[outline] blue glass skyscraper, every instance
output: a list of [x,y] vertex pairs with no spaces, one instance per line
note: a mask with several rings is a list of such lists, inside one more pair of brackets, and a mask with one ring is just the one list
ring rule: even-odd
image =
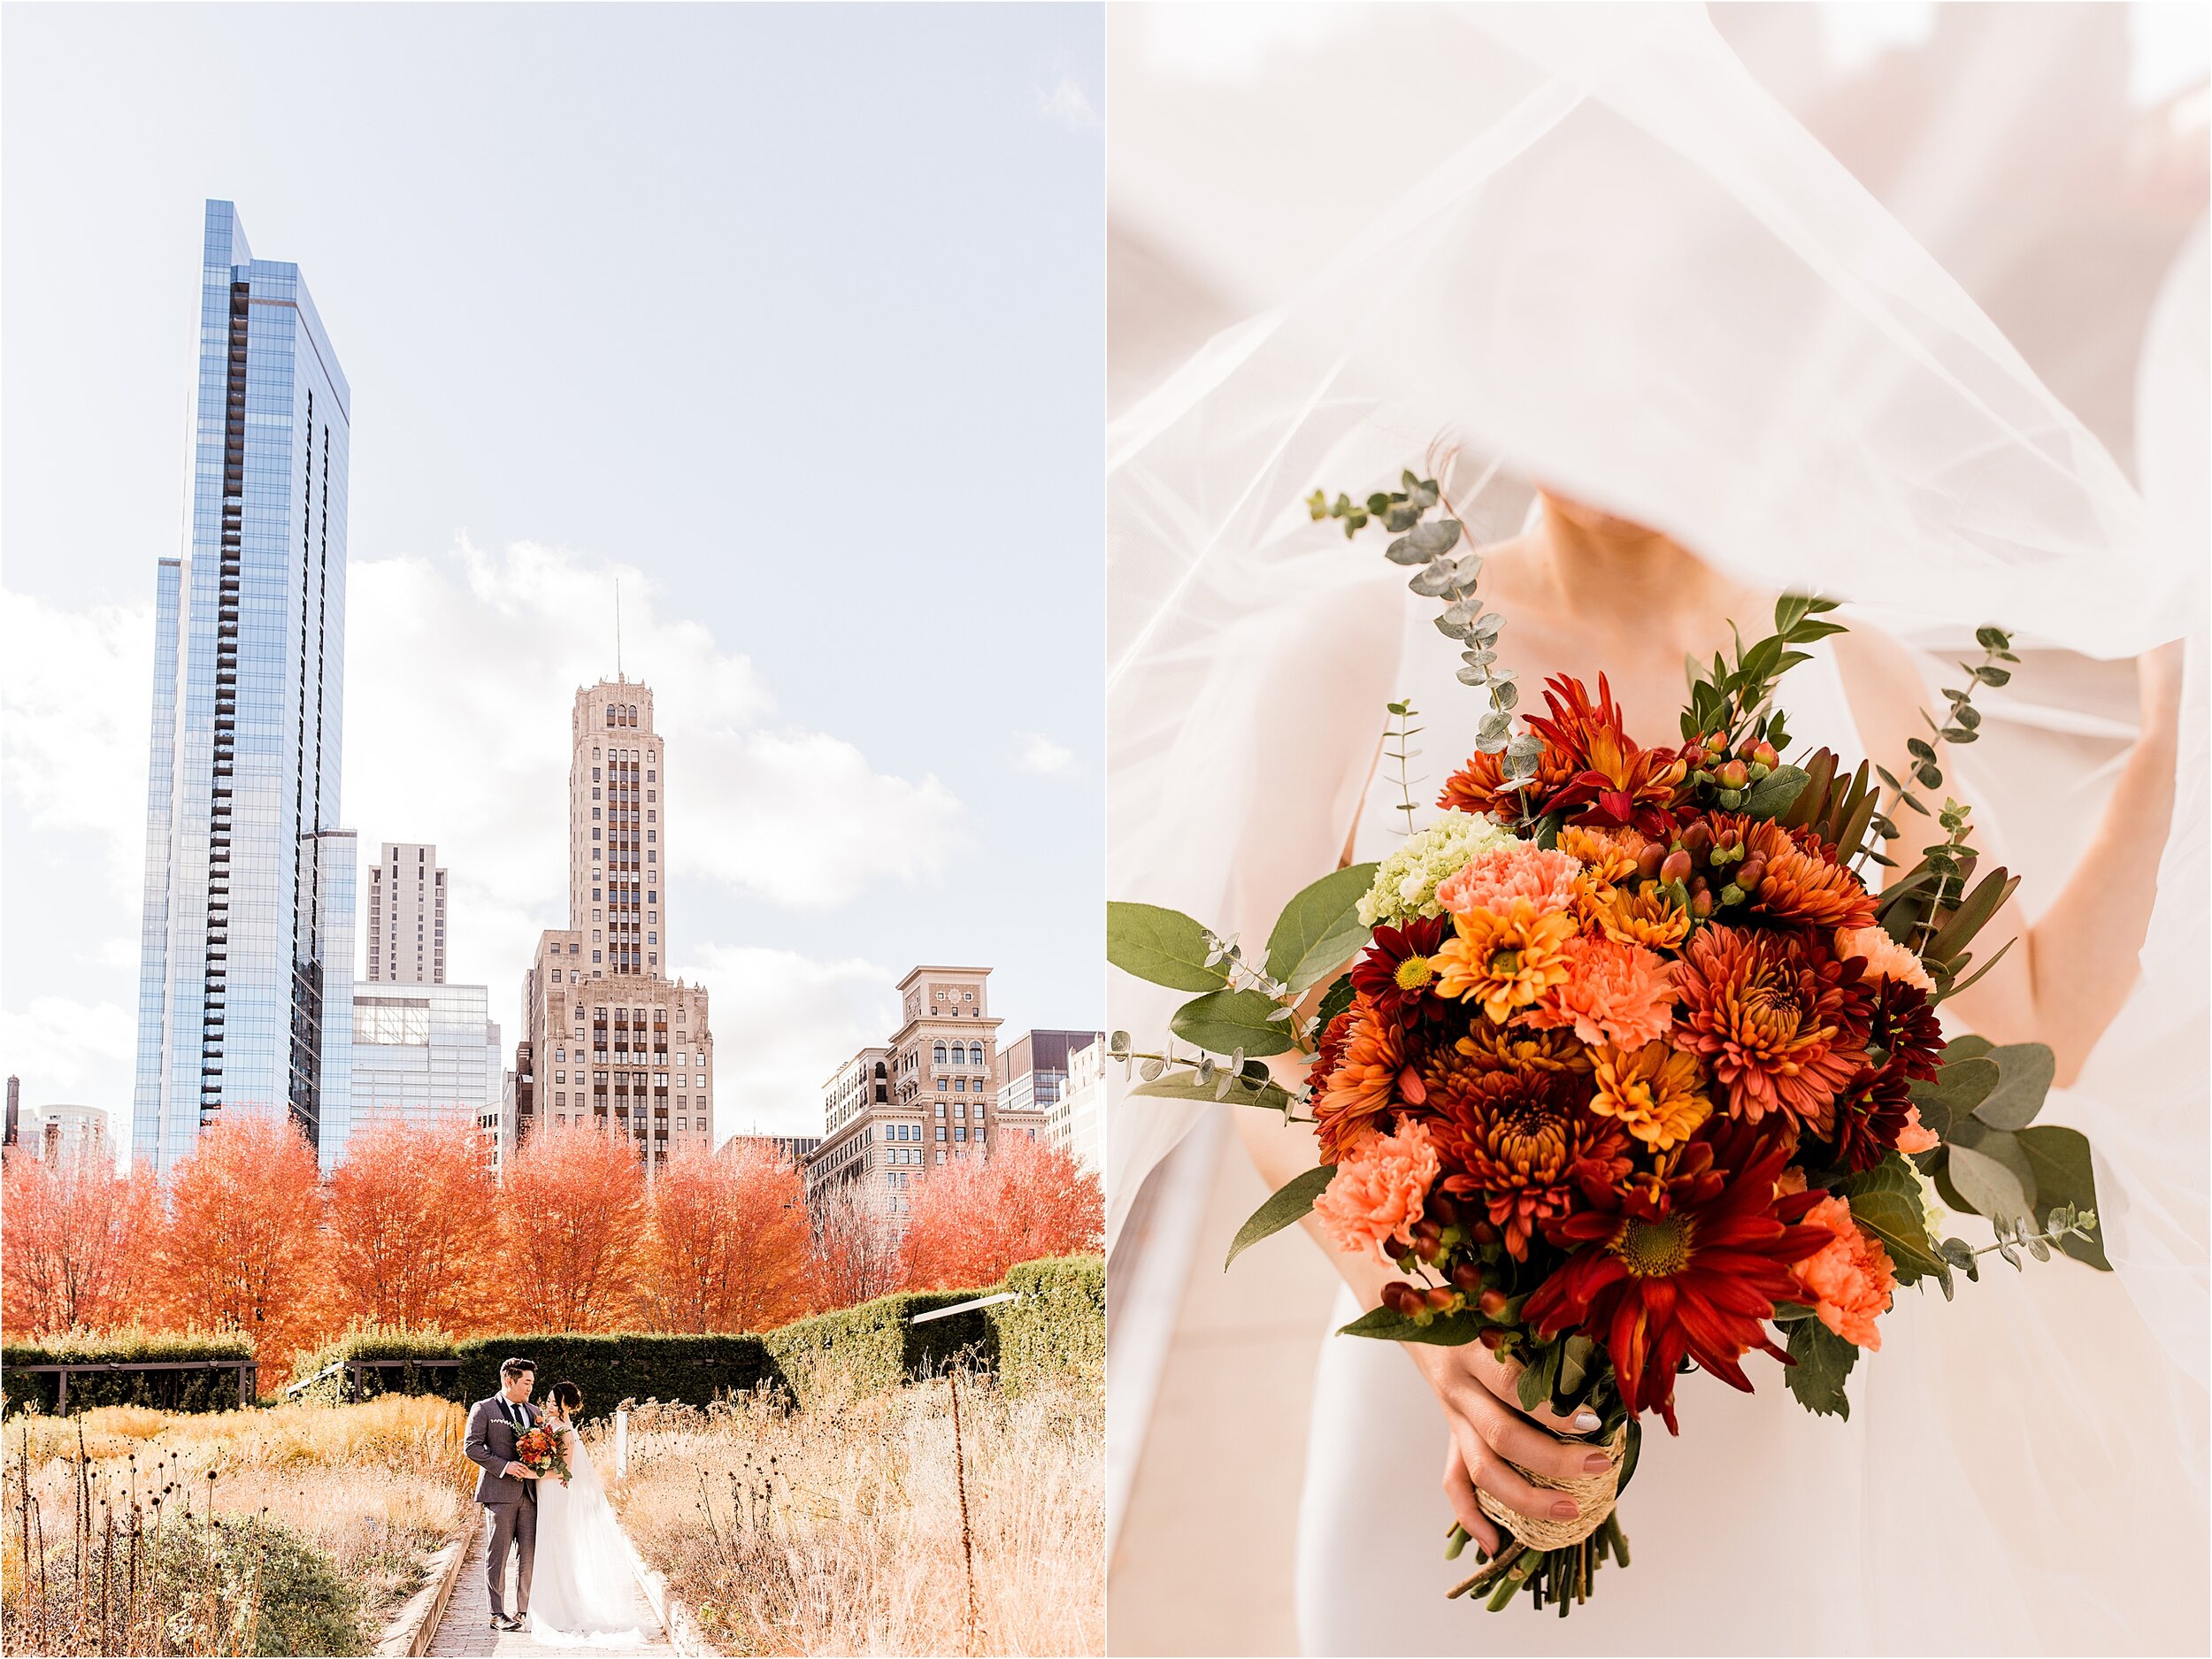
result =
[[349,1113],[355,850],[352,833],[338,828],[346,565],[349,388],[296,265],[254,259],[232,203],[206,204],[188,552],[159,566],[133,1154],[165,1174],[192,1152],[201,1131],[227,1114],[289,1115],[329,1167],[342,1153]]

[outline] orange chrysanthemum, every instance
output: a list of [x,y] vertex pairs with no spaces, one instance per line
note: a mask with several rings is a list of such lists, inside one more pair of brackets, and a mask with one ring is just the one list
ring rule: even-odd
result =
[[1780,1111],[1826,1135],[1832,1126],[1836,1093],[1856,1076],[1865,1059],[1866,997],[1855,965],[1815,957],[1795,935],[1715,925],[1701,929],[1677,962],[1677,985],[1686,1010],[1674,1034],[1677,1044],[1701,1055],[1713,1075],[1726,1087],[1731,1115],[1755,1123],[1770,1111]]
[[[1449,776],[1435,804],[1440,808],[1472,813],[1501,814],[1517,820],[1523,811],[1523,791],[1504,787],[1504,754],[1479,752],[1470,757],[1463,767]],[[1547,743],[1540,755],[1534,787],[1527,793],[1540,801],[1563,788],[1578,771],[1571,758]]]
[[1443,998],[1476,1003],[1489,1020],[1501,1025],[1531,1005],[1569,974],[1565,946],[1576,934],[1575,919],[1566,912],[1541,912],[1531,900],[1513,899],[1503,913],[1480,909],[1455,918],[1456,933],[1431,958],[1437,970],[1436,994]]
[[1835,1236],[1818,1251],[1793,1264],[1792,1271],[1821,1322],[1833,1333],[1860,1348],[1878,1351],[1881,1342],[1875,1318],[1890,1309],[1896,1283],[1893,1264],[1880,1241],[1865,1232],[1854,1220],[1847,1200],[1831,1196],[1816,1203],[1804,1217],[1805,1225],[1826,1228]]
[[1591,1068],[1590,1050],[1566,1028],[1540,1029],[1522,1024],[1506,1027],[1479,1021],[1455,1045],[1455,1050],[1432,1055],[1423,1073],[1433,1088],[1441,1075],[1464,1066],[1481,1071],[1561,1071],[1585,1072]]
[[1646,838],[1635,831],[1571,824],[1562,828],[1555,841],[1558,850],[1574,858],[1582,867],[1586,890],[1623,883],[1634,874]]
[[1692,918],[1678,904],[1669,890],[1655,880],[1609,887],[1602,895],[1585,899],[1582,919],[1610,939],[1656,949],[1671,949],[1680,945],[1689,932]]
[[1865,975],[1869,980],[1891,980],[1912,986],[1924,993],[1933,993],[1937,987],[1916,954],[1894,940],[1879,926],[1842,930],[1836,935],[1835,947],[1839,956],[1859,958],[1866,964]]
[[1792,833],[1771,822],[1754,820],[1746,833],[1747,863],[1755,856],[1765,867],[1751,902],[1753,911],[1777,921],[1824,929],[1860,929],[1874,926],[1874,901],[1857,875],[1834,860],[1830,851],[1809,829]]
[[1568,909],[1574,900],[1581,866],[1565,852],[1542,849],[1529,841],[1517,841],[1510,846],[1479,852],[1462,870],[1438,885],[1436,901],[1444,910],[1458,917],[1479,910],[1503,915],[1516,900],[1527,900],[1540,913]]
[[1540,1027],[1568,1026],[1586,1044],[1612,1043],[1632,1049],[1663,1037],[1672,1026],[1674,995],[1671,965],[1644,947],[1608,938],[1576,938],[1568,946],[1569,975],[1527,1015],[1529,1024]]
[[1653,1041],[1630,1052],[1609,1045],[1596,1051],[1592,1079],[1597,1090],[1589,1109],[1597,1115],[1617,1120],[1638,1141],[1655,1151],[1667,1151],[1683,1143],[1712,1114],[1713,1105],[1704,1092],[1705,1081],[1695,1056],[1670,1048],[1664,1041]]
[[1315,1097],[1314,1112],[1325,1161],[1334,1164],[1359,1134],[1399,1103],[1398,1084],[1406,1060],[1397,1023],[1381,1016],[1373,1005],[1362,997],[1356,1001],[1340,1032],[1334,1033],[1334,1064]]
[[1440,1160],[1426,1126],[1415,1120],[1389,1136],[1363,1128],[1336,1161],[1335,1173],[1312,1206],[1319,1230],[1343,1253],[1372,1254],[1386,1261],[1394,1257],[1391,1240],[1409,1238],[1410,1229],[1422,1219],[1425,1197],[1440,1174]]
[[1432,1135],[1445,1171],[1443,1187],[1453,1195],[1480,1198],[1513,1256],[1525,1259],[1531,1238],[1541,1225],[1574,1208],[1576,1175],[1593,1162],[1608,1172],[1623,1139],[1618,1130],[1594,1117],[1585,1106],[1587,1086],[1565,1071],[1477,1071],[1466,1067],[1454,1071],[1429,1099]]

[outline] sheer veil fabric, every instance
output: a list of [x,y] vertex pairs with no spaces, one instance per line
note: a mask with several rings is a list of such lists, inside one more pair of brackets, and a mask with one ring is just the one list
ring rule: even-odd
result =
[[[1109,460],[1110,892],[1182,909],[1258,940],[1287,895],[1337,859],[1366,792],[1384,702],[1404,692],[1412,653],[1449,649],[1409,632],[1401,575],[1297,504],[1314,488],[1372,488],[1449,433],[1461,446],[1456,495],[1477,495],[1493,467],[1653,525],[1746,581],[1823,590],[1919,639],[1962,638],[1983,621],[2093,656],[2131,655],[2189,628],[2179,797],[2139,988],[2078,1081],[2045,1111],[2093,1141],[2112,1279],[2065,1268],[1986,1277],[1948,1308],[1903,1308],[1897,1338],[1856,1377],[1851,1424],[1793,1423],[1786,1434],[1829,1433],[1813,1491],[1724,1469],[1698,1489],[1641,1477],[1630,1504],[1671,1529],[1734,1505],[1805,1530],[1799,1560],[1874,1648],[2202,1650],[2208,1637],[2196,1572],[2204,1556],[2207,1174],[2204,316],[2201,237],[2160,310],[2139,385],[2140,492],[1935,261],[1751,79],[1694,7],[1482,7],[1473,17],[1488,46],[1466,65],[1470,138],[1363,234],[1293,303],[1221,335],[1111,428]],[[1613,1592],[1645,1608],[1654,1646],[1688,1646],[1719,1595],[1780,1596],[1715,1559],[1696,1587],[1632,1573]],[[1188,1126],[1187,1107],[1125,1095],[1110,1118],[1110,1239],[1142,1178]],[[1139,1033],[1164,1030],[1175,997],[1117,977],[1111,1023]],[[1801,1416],[1778,1386],[1729,1409]],[[1407,1594],[1430,1595],[1431,1550],[1402,1563]],[[1432,1470],[1409,1501],[1441,1531]],[[1675,1466],[1712,1451],[1686,1422]],[[1469,1612],[1462,1641],[1509,1640]],[[1424,1421],[1422,1459],[1440,1460],[1441,1438]],[[1368,1584],[1379,1609],[1398,1586]]]

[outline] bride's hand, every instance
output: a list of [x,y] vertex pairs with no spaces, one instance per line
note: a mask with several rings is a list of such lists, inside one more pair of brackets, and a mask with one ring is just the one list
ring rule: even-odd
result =
[[1594,1432],[1601,1424],[1592,1412],[1564,1420],[1548,1409],[1525,1415],[1517,1405],[1514,1384],[1518,1367],[1500,1362],[1479,1342],[1458,1347],[1408,1344],[1408,1352],[1443,1405],[1449,1432],[1443,1487],[1456,1520],[1486,1552],[1495,1555],[1503,1540],[1499,1529],[1480,1509],[1474,1495],[1477,1486],[1512,1509],[1540,1519],[1566,1520],[1580,1513],[1572,1497],[1533,1486],[1509,1464],[1516,1463],[1554,1479],[1582,1479],[1609,1466],[1610,1455],[1588,1443],[1562,1440],[1559,1433]]

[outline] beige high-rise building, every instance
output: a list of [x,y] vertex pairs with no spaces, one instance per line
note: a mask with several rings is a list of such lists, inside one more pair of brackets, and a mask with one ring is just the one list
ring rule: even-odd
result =
[[381,983],[443,984],[446,975],[447,871],[437,864],[434,844],[383,843],[380,858],[368,871],[367,932],[367,979]]
[[1043,1125],[1041,1112],[1002,1113],[995,1087],[999,1019],[988,1013],[988,968],[925,965],[913,969],[899,984],[903,1021],[887,1046],[864,1049],[841,1066],[825,1086],[825,1135],[806,1164],[810,1204],[818,1205],[848,1192],[902,1226],[918,1190],[933,1170],[968,1157],[980,1157],[1004,1133],[1035,1134]]
[[654,727],[651,688],[619,677],[579,690],[572,708],[569,813],[569,927],[544,932],[524,985],[524,1038],[518,1048],[510,1102],[502,1111],[496,1156],[502,1163],[539,1123],[598,1122],[634,1141],[650,1174],[678,1148],[713,1146],[713,1046],[707,988],[667,979],[666,794],[662,743]]

